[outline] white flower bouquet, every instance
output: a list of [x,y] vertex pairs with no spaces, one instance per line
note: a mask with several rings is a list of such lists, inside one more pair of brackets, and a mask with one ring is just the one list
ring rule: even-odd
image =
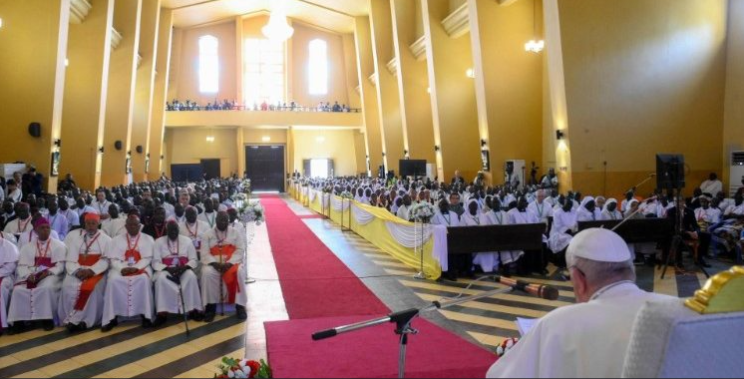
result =
[[418,222],[425,223],[429,223],[436,214],[436,210],[433,205],[427,202],[423,202],[417,204],[413,206],[410,213],[412,219]]

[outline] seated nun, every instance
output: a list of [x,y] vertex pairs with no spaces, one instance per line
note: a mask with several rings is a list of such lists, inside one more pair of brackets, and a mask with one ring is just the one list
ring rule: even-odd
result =
[[497,362],[488,372],[488,378],[578,378],[582,377],[603,378],[617,378],[622,376],[625,359],[630,342],[631,331],[639,311],[648,301],[664,300],[665,296],[645,292],[635,284],[636,274],[631,254],[622,238],[613,232],[602,229],[590,229],[577,235],[568,247],[567,259],[578,304],[557,309],[540,320],[515,347]]

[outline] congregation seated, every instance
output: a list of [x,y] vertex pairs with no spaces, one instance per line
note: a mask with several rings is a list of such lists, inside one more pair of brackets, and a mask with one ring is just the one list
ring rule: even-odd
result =
[[349,106],[345,104],[340,104],[337,100],[332,106],[330,102],[322,102],[317,106],[303,106],[293,101],[289,103],[283,102],[272,103],[265,101],[259,103],[239,105],[234,101],[228,100],[209,102],[204,106],[190,100],[182,102],[178,99],[174,99],[170,102],[166,102],[166,111],[170,112],[191,111],[225,111],[232,110],[284,112],[316,112],[339,113],[360,113],[361,109],[353,109]]

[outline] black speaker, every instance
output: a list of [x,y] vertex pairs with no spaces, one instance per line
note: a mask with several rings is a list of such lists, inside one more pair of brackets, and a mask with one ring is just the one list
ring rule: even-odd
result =
[[673,154],[657,154],[657,189],[683,189],[686,185],[685,158],[683,155]]
[[123,148],[123,142],[118,140],[117,140],[114,145],[114,146],[117,151],[121,151]]
[[136,147],[136,151],[138,154],[142,154],[143,152],[144,151],[142,146],[140,145]]
[[41,128],[41,124],[36,122],[34,122],[29,125],[28,130],[29,134],[33,137],[36,138],[40,138],[42,133]]

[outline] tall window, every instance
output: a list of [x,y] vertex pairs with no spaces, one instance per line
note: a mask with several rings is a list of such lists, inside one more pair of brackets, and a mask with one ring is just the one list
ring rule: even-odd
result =
[[219,50],[218,52],[219,43],[217,38],[213,36],[204,36],[199,39],[199,74],[200,92],[203,93],[216,94],[219,90]]
[[328,95],[328,90],[329,69],[328,66],[328,49],[327,42],[319,39],[317,39],[310,42],[309,47],[309,90],[311,95]]
[[244,97],[247,105],[261,104],[265,101],[270,104],[285,103],[285,97],[285,43],[272,41],[264,39],[246,39],[244,57]]

